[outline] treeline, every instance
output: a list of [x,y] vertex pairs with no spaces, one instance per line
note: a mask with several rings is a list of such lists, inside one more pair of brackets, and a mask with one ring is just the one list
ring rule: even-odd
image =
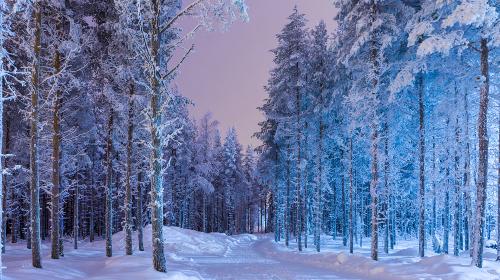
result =
[[[0,0],[0,113],[2,126],[0,137],[3,141],[1,209],[2,252],[7,241],[15,243],[23,239],[32,251],[33,267],[42,268],[41,242],[50,238],[51,258],[57,259],[64,255],[64,246],[70,238],[76,250],[81,240],[92,242],[98,238],[106,239],[105,253],[109,257],[113,256],[112,237],[119,230],[125,231],[125,254],[133,254],[133,243],[137,241],[139,250],[144,250],[142,227],[151,223],[153,265],[157,271],[166,272],[163,225],[173,225],[196,230],[226,232],[230,234],[262,230],[257,214],[264,195],[255,178],[254,166],[255,158],[250,147],[244,156],[234,129],[229,130],[225,139],[221,138],[216,122],[208,115],[198,122],[191,119],[188,113],[189,101],[176,91],[173,82],[180,68],[195,47],[186,45],[197,30],[223,27],[235,20],[247,17],[245,1],[197,1],[185,6],[179,1],[90,1]],[[195,17],[199,22],[194,30],[183,31],[177,22],[184,17]],[[132,230],[138,231],[138,241],[132,240]]]
[[330,35],[323,22],[311,29],[307,28],[305,16],[295,9],[277,38],[278,46],[273,50],[274,62],[266,88],[268,96],[261,110],[266,118],[256,136],[261,140],[259,168],[265,182],[272,188],[274,216],[272,220],[276,241],[283,240],[287,245],[294,237],[300,250],[312,245],[320,252],[322,232],[339,239],[353,252],[355,244],[363,245],[363,240],[370,238],[372,260],[378,260],[380,250],[387,254],[401,238],[418,238],[420,257],[429,249],[439,253],[459,255],[461,251],[469,250],[475,265],[481,268],[485,239],[500,238],[500,205],[497,211],[500,184],[498,84],[492,81],[498,80],[499,36],[499,8],[495,1],[335,1],[338,28]]

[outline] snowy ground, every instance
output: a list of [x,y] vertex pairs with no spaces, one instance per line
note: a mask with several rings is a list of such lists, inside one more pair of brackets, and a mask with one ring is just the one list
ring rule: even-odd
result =
[[273,235],[242,235],[231,237],[219,233],[208,234],[171,227],[165,229],[167,242],[166,249],[169,272],[165,275],[152,270],[149,238],[150,228],[145,229],[145,252],[134,251],[134,256],[124,256],[123,233],[119,233],[114,236],[114,257],[108,259],[104,254],[104,241],[99,241],[92,243],[82,242],[78,250],[71,249],[71,243],[66,244],[66,256],[59,260],[51,260],[49,243],[43,244],[43,269],[35,269],[31,267],[30,250],[25,249],[25,244],[7,245],[7,253],[4,257],[4,274],[8,280],[21,279],[53,280],[64,279],[118,280],[135,279],[145,280],[152,279],[243,279],[375,279],[380,280],[403,279],[479,279],[483,280],[500,279],[500,264],[492,261],[495,257],[493,251],[488,251],[486,255],[485,268],[479,269],[470,266],[470,260],[465,253],[463,257],[443,256],[433,256],[422,259],[416,257],[415,242],[401,242],[395,250],[388,255],[381,254],[379,263],[369,260],[369,240],[365,240],[365,248],[355,248],[355,255],[349,255],[339,241],[325,236],[322,242],[323,250],[318,255],[311,246],[301,253],[297,252],[293,243],[288,249],[281,243],[277,244],[272,241]]

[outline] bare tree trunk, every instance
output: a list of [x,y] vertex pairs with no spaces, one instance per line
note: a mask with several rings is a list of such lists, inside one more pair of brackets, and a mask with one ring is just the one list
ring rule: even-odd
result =
[[[73,241],[74,249],[78,249],[78,245],[79,227],[79,179],[78,177],[77,183],[75,187],[74,199],[73,220]],[[79,176],[79,174],[76,175]]]
[[353,198],[354,194],[353,177],[353,145],[352,134],[349,140],[349,186],[350,184],[349,193],[349,251],[352,255],[353,253],[354,242],[353,237],[353,202],[354,204]]
[[[4,106],[3,87],[3,78],[0,74],[0,141],[3,141],[3,131]],[[4,39],[3,34],[0,37],[0,72],[4,71],[4,57],[3,47]],[[3,190],[4,181],[5,179],[3,175],[4,167],[4,163],[2,159],[0,159],[0,184],[2,187],[2,191],[0,192],[0,196],[5,196],[6,194]],[[3,214],[5,210],[3,203],[0,209],[0,218],[2,219],[2,223],[5,218]],[[0,25],[2,28],[4,23],[3,12],[0,12]],[[5,2],[0,3],[0,11],[3,11],[5,8]],[[0,268],[3,267],[2,256],[0,253]],[[2,254],[4,251],[5,244],[2,239]],[[0,279],[3,279],[2,269],[0,269]],[[0,234],[3,236],[4,229],[2,227]],[[0,147],[3,147],[3,143],[0,143]],[[1,151],[2,154],[5,151]],[[12,236],[14,236],[14,232],[13,232]],[[12,229],[14,230],[14,225]]]
[[384,253],[389,254],[389,201],[390,197],[389,182],[389,177],[388,179],[389,173],[389,126],[386,120],[384,131],[384,193],[385,191],[383,207],[384,231]]
[[[7,217],[6,213],[7,205],[7,183],[6,176],[3,172],[3,168],[7,167],[7,159],[5,156],[9,154],[10,148],[10,119],[8,116],[4,119],[3,112],[3,96],[1,93],[2,85],[2,81],[0,77],[0,125],[4,125],[0,129],[0,140],[4,140],[3,145],[2,146],[0,142],[0,147],[3,146],[3,150],[2,154],[5,155],[0,160],[0,165],[0,172],[2,172],[0,175],[3,178],[0,178],[1,182],[0,183],[2,187],[2,191],[0,195],[1,196],[2,204],[1,216],[2,220],[1,224],[2,224],[1,234],[2,238],[2,247],[1,251],[3,255],[6,251],[5,244],[6,246],[7,236],[6,232],[7,226]],[[13,244],[16,237],[15,229],[16,219],[15,215],[11,213],[11,233]],[[14,206],[11,200],[11,209]],[[2,263],[0,258],[0,268]],[[0,64],[0,66],[0,72],[2,69]],[[3,139],[3,135],[5,135],[5,139]],[[1,272],[0,274],[0,280],[1,278]],[[2,22],[0,19],[0,23]],[[0,7],[1,10],[1,4]]]
[[481,73],[483,77],[483,81],[480,92],[480,99],[478,121],[478,131],[479,147],[477,179],[476,208],[476,224],[474,228],[474,237],[473,260],[474,265],[481,268],[483,260],[484,236],[486,197],[488,157],[488,144],[487,121],[487,117],[489,93],[489,64],[488,60],[489,54],[489,50],[487,44],[487,39],[483,38],[481,40]]
[[139,251],[144,251],[143,236],[143,205],[142,201],[143,197],[142,186],[142,169],[138,172],[137,193],[137,205],[136,222],[136,226],[138,233],[138,245]]
[[[342,218],[342,243],[344,247],[347,246],[347,226],[346,207],[345,183],[346,185],[344,173],[342,176],[341,182],[342,186],[341,189],[342,193],[341,198],[342,204],[341,202]],[[342,155],[342,159],[344,158]]]
[[[59,243],[60,236],[59,235],[60,228],[59,227],[59,212],[60,190],[60,154],[61,140],[60,121],[61,93],[58,89],[55,94],[53,113],[53,127],[52,150],[52,183],[51,212],[51,259],[59,259],[60,254]],[[54,67],[56,76],[59,72],[60,74],[61,60],[60,53],[56,51],[54,59]]]
[[442,249],[440,248],[438,249],[439,244],[437,244],[436,234],[437,222],[437,213],[436,182],[435,176],[436,172],[436,161],[435,144],[434,135],[432,138],[432,170],[433,174],[432,179],[433,177],[432,186],[432,207],[431,226],[431,230],[433,249],[436,253]]
[[320,252],[321,235],[322,223],[321,215],[322,211],[322,199],[323,177],[323,145],[324,127],[322,117],[320,117],[319,128],[319,134],[318,153],[317,158],[318,156],[318,176],[317,181],[315,218],[316,218],[315,225],[315,235],[316,233],[315,240],[316,248],[317,252]]
[[[308,173],[308,169],[306,168],[304,176],[305,180],[303,189],[304,189],[302,208],[301,221],[302,221],[301,226],[304,233],[304,248],[308,248],[308,231],[309,227],[308,216],[309,211],[308,202],[308,180],[307,178],[309,177]],[[305,127],[304,129],[306,132],[304,139],[307,146],[308,141],[308,137],[307,133],[308,125],[307,120],[304,125]],[[307,148],[304,152],[304,157],[307,163],[307,156],[308,158],[307,150]]]
[[30,160],[31,178],[30,191],[31,195],[30,210],[32,261],[32,265],[37,268],[42,268],[41,259],[40,221],[40,203],[39,199],[40,195],[38,165],[38,149],[39,133],[38,122],[39,106],[40,76],[41,42],[42,31],[41,20],[41,7],[40,3],[36,2],[34,8],[35,33],[34,48],[34,55],[35,55],[32,68],[32,87],[31,98],[30,127]]
[[425,121],[424,116],[425,112],[424,101],[424,80],[423,73],[419,73],[417,84],[418,82],[419,105],[419,256],[424,258],[425,252],[425,240],[426,242],[425,233]]
[[[455,120],[455,155],[455,166],[454,197],[454,225],[453,223],[454,231],[454,256],[459,256],[460,247],[462,243],[460,239],[461,239],[461,231],[460,233],[461,225],[460,221],[461,217],[461,196],[459,176],[459,171],[460,159],[458,153],[460,140],[459,124],[458,114]],[[458,111],[457,100],[458,90],[455,85],[455,107]]]
[[378,260],[378,213],[377,209],[378,201],[377,189],[378,179],[378,166],[377,145],[378,137],[377,128],[374,126],[372,129],[372,137],[371,152],[372,156],[371,171],[371,176],[372,176],[370,185],[371,203],[371,236],[372,234],[371,243],[371,258],[374,260]]
[[290,213],[291,215],[290,206],[290,155],[290,144],[288,144],[287,151],[287,157],[286,161],[287,165],[287,180],[286,195],[286,199],[285,220],[285,244],[288,248],[289,245],[290,233],[290,224],[291,220]]
[[164,248],[163,223],[163,168],[162,164],[163,156],[161,139],[162,105],[162,95],[160,87],[159,74],[156,70],[160,68],[160,42],[161,36],[159,27],[160,4],[160,0],[152,0],[151,3],[153,12],[153,16],[151,20],[151,44],[150,48],[153,61],[151,61],[155,68],[150,75],[150,79],[152,94],[150,103],[151,115],[151,125],[150,123],[151,133],[152,148],[151,157],[151,212],[152,234],[152,253],[154,269],[160,272],[167,272]]
[[17,243],[18,239],[19,227],[20,220],[19,213],[19,201],[13,187],[10,187],[11,206],[12,208],[11,218],[12,222],[11,235],[11,243]]
[[[297,172],[296,193],[296,200],[297,205],[296,214],[296,226],[298,249],[300,251],[302,251],[302,199],[301,195],[302,189],[302,169],[301,162],[302,164],[301,145],[302,136],[301,125],[301,98],[300,89],[298,86],[296,89],[295,103],[296,101],[296,120],[297,130],[296,134],[297,148],[296,168]],[[297,72],[297,78],[300,74],[299,65],[297,62],[296,66]]]
[[125,202],[124,200],[125,208],[125,250],[127,255],[133,255],[132,242],[132,189],[131,185],[132,167],[132,160],[133,138],[134,127],[133,124],[133,110],[134,105],[133,101],[134,91],[134,86],[131,82],[129,96],[128,126],[127,137],[127,160],[125,190]]
[[[469,250],[472,238],[472,210],[471,187],[471,183],[470,160],[471,162],[470,153],[469,125],[468,99],[466,90],[464,97],[464,105],[466,122],[465,123],[465,139],[466,145],[464,165],[464,189],[465,211],[464,227],[465,235],[465,250]],[[472,250],[468,253],[472,256]]]
[[[374,260],[378,260],[378,196],[377,192],[378,178],[378,127],[377,108],[372,108],[374,110],[372,123],[371,150],[371,180],[370,184],[371,206],[371,258]],[[377,34],[375,32],[371,34],[370,45],[370,54],[371,69],[373,92],[374,106],[378,108],[378,95],[377,88],[379,84],[380,72],[379,50]],[[377,2],[375,0],[371,0],[370,7],[370,25],[375,24],[378,12]]]
[[[497,170],[497,244],[500,244],[500,108],[498,108],[497,112],[499,112],[498,117],[498,144],[497,165],[498,163]],[[497,261],[500,261],[500,246],[497,245]]]
[[113,111],[110,104],[108,124],[106,155],[107,174],[106,175],[106,185],[105,222],[106,256],[108,257],[112,257],[112,251],[113,217],[113,201],[112,178],[113,174],[112,161],[112,153],[113,149],[112,145],[113,117]]
[[[446,168],[445,166],[446,172],[446,184],[445,195],[444,208],[443,231],[443,250],[444,254],[449,254],[449,238],[450,216],[450,184],[451,186],[450,179],[450,154],[448,146],[446,152]],[[450,126],[449,125],[449,116],[446,122],[446,127]]]
[[95,154],[96,150],[96,146],[95,139],[93,140],[92,151],[92,162],[90,175],[91,179],[90,192],[90,201],[89,206],[90,210],[89,229],[89,242],[93,242],[95,238],[95,204],[94,206],[95,200],[95,173],[94,175],[95,167],[95,162],[96,158]]

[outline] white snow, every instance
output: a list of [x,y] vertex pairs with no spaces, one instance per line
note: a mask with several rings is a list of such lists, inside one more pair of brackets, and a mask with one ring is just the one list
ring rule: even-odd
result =
[[[36,279],[41,280],[76,279],[100,280],[155,279],[167,280],[222,279],[373,279],[381,280],[402,279],[448,279],[487,280],[500,278],[500,263],[493,261],[496,257],[493,249],[486,249],[484,268],[480,269],[470,265],[470,259],[465,251],[460,257],[436,255],[421,259],[417,257],[416,241],[400,241],[396,249],[387,255],[380,252],[380,262],[370,260],[369,239],[364,239],[364,248],[355,247],[355,254],[349,254],[346,247],[342,247],[340,238],[334,241],[330,236],[322,236],[322,253],[317,253],[311,243],[303,252],[297,252],[296,245],[292,240],[290,247],[286,248],[283,242],[275,243],[272,234],[262,235],[253,235],[245,234],[232,237],[217,233],[208,234],[174,227],[165,227],[165,233],[168,273],[164,274],[154,271],[151,264],[151,230],[148,226],[145,230],[145,252],[140,252],[134,247],[134,256],[126,256],[124,252],[124,234],[121,232],[114,235],[114,256],[110,258],[105,257],[104,248],[104,241],[97,241],[91,244],[87,241],[81,242],[79,250],[73,250],[69,241],[66,245],[65,256],[59,260],[50,260],[50,243],[43,243],[43,269],[31,268],[30,250],[25,248],[25,243],[11,244],[7,245],[4,274],[8,280]],[[137,239],[134,233],[134,245]]]
[[421,57],[432,54],[438,52],[442,53],[446,56],[448,55],[450,50],[454,47],[458,45],[462,45],[466,42],[461,33],[456,31],[441,35],[435,35],[431,36],[423,41],[419,46],[417,50],[417,56]]
[[412,30],[410,32],[408,36],[408,46],[412,46],[416,44],[417,40],[420,36],[430,34],[435,30],[430,22],[424,21],[425,22],[420,22],[416,24]]
[[488,0],[463,0],[456,8],[449,17],[448,17],[442,22],[442,27],[451,27],[456,23],[464,25],[472,25],[476,27],[483,27],[481,26],[489,27],[493,26],[498,17],[498,15],[494,8],[488,4]]

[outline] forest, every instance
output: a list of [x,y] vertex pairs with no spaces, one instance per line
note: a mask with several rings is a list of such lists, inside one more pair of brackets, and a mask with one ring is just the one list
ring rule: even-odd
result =
[[[333,5],[338,13],[331,15],[337,26],[331,31],[324,22],[312,25],[296,5],[275,38],[272,65],[264,89],[266,97],[257,109],[264,117],[254,135],[258,146],[240,144],[237,127],[223,129],[212,112],[196,120],[190,109],[195,105],[176,85],[178,75],[196,48],[192,38],[203,32],[226,32],[235,22],[252,22],[252,0],[112,0],[0,0],[0,125],[1,153],[0,228],[2,249],[0,279],[100,279],[340,279],[498,279],[500,275],[500,4],[495,0],[332,0],[321,5]],[[186,18],[195,24],[187,30],[180,22]],[[446,263],[446,270],[432,267],[433,261]],[[126,271],[133,261],[138,267],[127,276]],[[289,275],[279,273],[279,267],[296,271]],[[116,262],[97,271],[98,263]],[[90,258],[96,263],[83,264]]]

